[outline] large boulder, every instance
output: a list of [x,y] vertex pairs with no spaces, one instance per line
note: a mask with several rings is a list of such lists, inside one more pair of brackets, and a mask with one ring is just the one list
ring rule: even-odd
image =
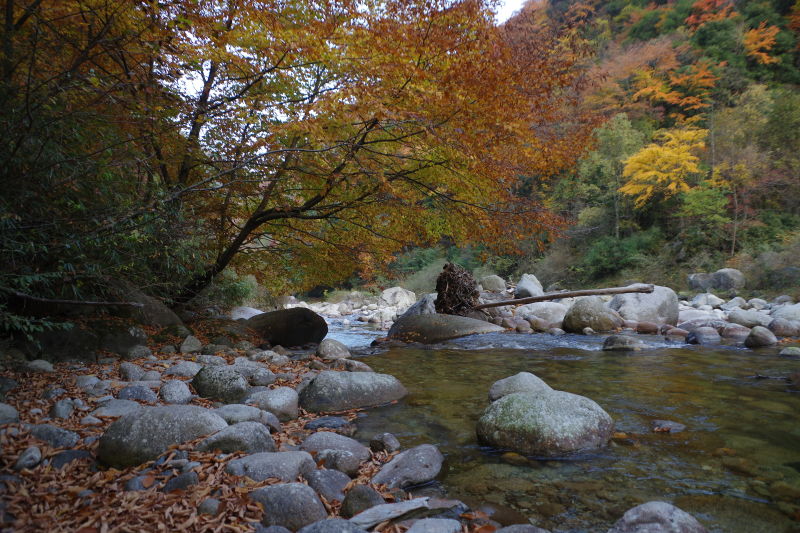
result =
[[467,335],[505,331],[502,327],[477,319],[453,315],[439,314],[428,315],[404,316],[398,319],[389,330],[387,337],[408,342],[419,342],[425,344],[432,344]]
[[713,287],[713,275],[706,273],[694,273],[688,275],[688,283],[690,288],[695,291],[702,291],[704,292]]
[[729,268],[725,268],[717,271],[712,275],[712,286],[717,289],[724,290],[735,289],[733,290],[744,288],[745,284],[745,277],[740,270]]
[[424,483],[433,480],[438,474],[445,458],[435,446],[428,444],[424,444],[402,452],[382,467],[380,471],[373,477],[372,482],[376,484],[385,484],[391,488],[403,488]]
[[607,533],[706,533],[707,531],[693,516],[666,502],[652,501],[637,506],[627,511],[617,523]]
[[588,327],[597,332],[606,331],[612,331],[619,328],[623,325],[623,318],[615,311],[606,306],[604,301],[598,296],[580,297],[568,311],[564,318],[563,329],[568,332],[579,333]]
[[613,420],[600,406],[590,399],[563,391],[552,390],[535,393],[520,392],[507,395],[492,403],[484,412],[478,423],[477,434],[481,443],[495,447],[532,455],[554,456],[600,448],[608,442],[613,428]]
[[370,372],[349,372],[323,371],[312,380],[302,391],[300,395],[300,404],[304,409],[314,412],[330,412],[341,411],[349,409],[381,405],[401,398],[407,395],[407,390],[396,378],[390,375]]
[[412,306],[416,301],[416,296],[414,292],[400,287],[393,287],[383,291],[380,296],[378,302],[378,306],[390,307],[394,307],[401,311],[405,310]]
[[310,343],[320,343],[327,334],[329,328],[323,317],[308,309],[300,307],[259,314],[247,320],[244,324],[255,331],[266,341],[273,345],[290,346],[299,346]]
[[655,286],[653,293],[632,293],[615,295],[609,304],[610,308],[616,311],[625,319],[640,322],[651,322],[657,324],[665,324],[676,325],[678,321],[679,310],[677,294],[671,289],[663,286]]
[[228,366],[214,365],[206,365],[195,375],[191,383],[194,388],[201,397],[208,398],[228,403],[238,403],[246,395],[249,390],[249,386],[247,381],[240,372],[233,368]]
[[544,291],[542,286],[538,279],[532,274],[523,274],[516,287],[515,294],[515,298],[522,298],[540,296],[544,294]]
[[121,468],[137,465],[156,458],[167,450],[169,446],[193,440],[202,436],[213,434],[227,427],[227,423],[220,417],[209,410],[198,406],[179,405],[146,407],[120,418],[111,424],[100,440],[98,458],[104,465]]
[[535,318],[541,319],[550,324],[561,324],[568,310],[566,305],[556,302],[536,302],[518,307],[515,311],[515,315],[526,319]]
[[533,373],[526,372],[519,372],[518,374],[496,381],[491,387],[489,391],[489,400],[494,401],[513,393],[522,392],[533,393],[548,392],[553,389]]
[[750,328],[757,326],[767,327],[772,322],[773,318],[766,313],[755,310],[750,310],[734,309],[728,314],[728,321]]
[[779,342],[773,332],[766,328],[761,326],[755,326],[750,332],[744,342],[745,346],[749,348],[755,348],[773,346]]

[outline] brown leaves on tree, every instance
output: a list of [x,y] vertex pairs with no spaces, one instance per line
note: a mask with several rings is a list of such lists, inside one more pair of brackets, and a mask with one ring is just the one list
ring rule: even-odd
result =
[[443,272],[438,275],[436,284],[437,298],[434,303],[437,313],[463,316],[467,316],[477,304],[479,295],[476,281],[472,275],[462,267],[453,263],[447,263],[444,267]]

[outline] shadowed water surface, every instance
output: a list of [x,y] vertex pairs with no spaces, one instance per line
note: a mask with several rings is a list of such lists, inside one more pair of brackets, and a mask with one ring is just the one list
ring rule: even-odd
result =
[[[740,533],[800,531],[795,513],[800,503],[793,491],[800,493],[800,394],[788,391],[784,379],[755,379],[757,375],[777,377],[800,371],[800,361],[779,357],[776,350],[757,352],[732,347],[700,348],[640,336],[656,348],[636,353],[601,352],[602,337],[493,334],[469,337],[431,348],[395,348],[363,359],[377,371],[397,376],[411,392],[406,400],[371,411],[359,421],[359,436],[365,438],[382,431],[394,432],[405,447],[423,443],[436,443],[448,458],[442,483],[450,495],[474,505],[485,501],[517,511],[540,526],[556,531],[604,531],[631,506],[654,499],[670,501],[699,518],[711,531]],[[628,435],[598,452],[559,460],[502,456],[503,451],[479,447],[475,435],[475,424],[488,403],[487,392],[493,382],[521,371],[533,372],[554,388],[590,397],[602,406],[615,420],[617,431]],[[652,433],[651,420],[669,419],[686,425],[688,430],[677,434]]]

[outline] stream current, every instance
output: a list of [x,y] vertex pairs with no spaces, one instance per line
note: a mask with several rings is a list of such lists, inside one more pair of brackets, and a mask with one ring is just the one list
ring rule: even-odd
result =
[[[446,457],[439,488],[474,507],[488,504],[498,521],[518,522],[524,519],[554,532],[604,532],[630,507],[651,500],[667,501],[694,515],[713,533],[800,532],[800,393],[789,391],[783,377],[800,370],[800,361],[778,356],[778,349],[755,351],[734,347],[699,347],[664,341],[661,337],[638,336],[655,347],[641,352],[602,352],[602,337],[533,335],[503,333],[472,336],[429,347],[397,347],[375,351],[368,348],[370,341],[386,333],[364,328],[344,328],[339,321],[332,321],[330,336],[344,343],[376,371],[396,376],[409,389],[409,396],[395,404],[369,410],[358,421],[358,438],[366,439],[385,430],[396,435],[405,448],[424,443],[436,444]],[[607,448],[591,453],[556,459],[518,456],[478,445],[475,424],[488,404],[488,390],[494,381],[523,371],[535,373],[552,387],[592,398],[614,418],[617,436]],[[653,433],[651,423],[658,418],[687,425],[683,433]]]

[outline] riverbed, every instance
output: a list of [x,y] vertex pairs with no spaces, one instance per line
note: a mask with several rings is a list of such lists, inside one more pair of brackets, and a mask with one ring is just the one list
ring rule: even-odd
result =
[[[398,347],[370,352],[367,345],[382,332],[365,328],[344,328],[333,322],[330,335],[352,347],[377,372],[395,375],[411,394],[399,403],[368,411],[358,422],[358,438],[366,439],[384,430],[394,433],[405,447],[425,443],[436,444],[447,457],[440,487],[429,487],[475,506],[487,504],[486,509],[511,522],[524,518],[554,532],[604,532],[629,508],[649,500],[668,501],[697,517],[712,532],[742,533],[800,531],[800,516],[792,516],[800,504],[793,491],[800,491],[800,394],[788,390],[782,377],[800,370],[800,361],[778,356],[778,350],[755,351],[734,347],[698,347],[641,335],[654,348],[639,352],[602,352],[602,336],[493,334],[473,336],[426,348]],[[557,459],[518,456],[478,445],[474,425],[488,404],[487,394],[492,382],[522,371],[533,372],[553,387],[592,398],[614,418],[617,435],[608,448],[594,453]],[[652,432],[651,422],[659,418],[685,424],[688,429],[676,434]]]

